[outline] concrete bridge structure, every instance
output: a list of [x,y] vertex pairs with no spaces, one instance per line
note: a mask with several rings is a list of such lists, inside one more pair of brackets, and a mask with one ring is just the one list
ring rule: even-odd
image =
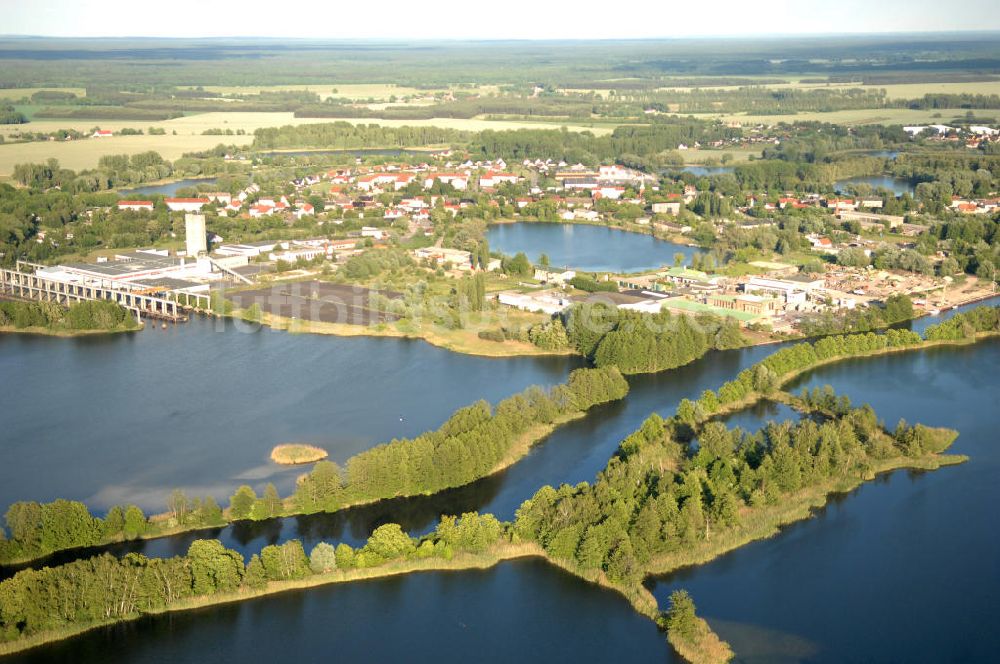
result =
[[136,313],[137,317],[146,317],[178,321],[187,319],[184,312],[187,307],[210,309],[210,296],[201,294],[185,294],[180,296],[184,301],[184,306],[175,299],[131,291],[111,282],[75,283],[52,279],[19,270],[0,269],[0,293],[5,293],[18,298],[53,302],[67,306],[73,302],[103,300],[112,301]]

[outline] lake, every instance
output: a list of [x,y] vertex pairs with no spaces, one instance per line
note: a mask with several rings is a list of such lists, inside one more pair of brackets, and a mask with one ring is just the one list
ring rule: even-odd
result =
[[734,166],[708,166],[686,165],[678,169],[673,169],[682,172],[689,173],[698,176],[711,176],[734,172]]
[[681,245],[657,239],[649,235],[624,231],[603,226],[567,223],[521,222],[517,223],[491,225],[486,233],[491,251],[498,251],[512,256],[523,251],[533,263],[537,263],[541,253],[548,255],[552,268],[565,268],[591,272],[608,272],[621,273],[646,271],[673,265],[675,254],[680,253],[685,256],[685,264],[689,264],[694,254],[704,252],[700,248]]
[[387,338],[294,335],[265,328],[253,333],[240,332],[243,325],[195,317],[189,322],[162,329],[151,325],[139,333],[66,338],[0,333],[0,371],[5,385],[18,386],[4,395],[4,425],[0,430],[0,453],[3,459],[0,506],[18,500],[81,499],[98,511],[125,500],[160,512],[172,488],[224,498],[243,482],[256,486],[271,480],[284,492],[290,492],[301,469],[273,464],[268,459],[272,446],[284,442],[308,441],[329,450],[332,459],[339,462],[375,444],[437,428],[455,410],[480,398],[495,402],[529,386],[558,384],[583,361],[564,357],[495,359],[456,354],[419,341]]
[[[363,544],[376,527],[393,521],[415,536],[432,531],[441,514],[459,514],[469,511],[489,512],[504,520],[512,519],[521,503],[543,485],[573,484],[591,480],[602,470],[622,439],[631,434],[653,411],[670,418],[681,398],[697,398],[704,389],[715,389],[740,371],[779,349],[780,344],[712,353],[685,366],[667,372],[629,377],[630,393],[625,400],[595,407],[584,417],[560,427],[532,449],[527,456],[509,469],[471,484],[430,496],[390,500],[331,513],[255,522],[240,522],[229,526],[151,540],[121,543],[92,551],[108,550],[120,556],[133,551],[160,558],[184,554],[192,541],[210,536],[248,557],[267,545],[300,538],[308,550],[320,541],[341,541],[354,545]],[[798,414],[782,404],[763,402],[722,418],[730,428],[739,427],[751,432],[770,419],[798,419]],[[259,491],[269,479],[284,488],[301,469],[279,467],[267,462],[256,475],[236,480],[205,473],[205,482],[218,481],[225,490],[218,490],[219,498],[226,498],[239,483],[249,483]],[[150,510],[163,511],[166,491],[175,486],[189,487],[184,472],[190,472],[187,465],[165,467],[161,472],[163,489],[148,496]],[[285,342],[279,333],[267,331],[259,334],[263,357],[272,357],[285,351]],[[976,304],[900,325],[919,331]],[[80,550],[58,553],[43,562],[55,564],[80,557]],[[85,500],[86,494],[68,494],[71,484],[63,494],[58,487],[48,487],[46,494]],[[436,428],[450,413],[434,413],[440,420],[426,422],[425,429]],[[95,483],[112,481],[97,467]],[[331,338],[300,336],[295,341],[327,340]],[[3,365],[4,337],[0,336],[0,369]],[[251,411],[267,407],[256,401],[246,407]],[[370,339],[387,343],[398,342],[425,346],[419,342]],[[201,330],[193,328],[192,343],[201,337]],[[81,361],[73,364],[84,369],[92,363]],[[14,571],[0,568],[0,579]],[[534,361],[548,365],[549,359],[534,357]],[[373,442],[387,440],[394,434],[387,433]],[[363,392],[372,389],[360,378]],[[1000,304],[1000,296],[985,303]],[[99,510],[107,505],[88,503]],[[500,365],[511,360],[489,360]],[[266,440],[259,447],[270,451]],[[397,423],[387,420],[390,431]],[[225,441],[225,431],[216,434]],[[12,495],[7,502],[24,496]]]
[[190,178],[157,185],[144,186],[121,191],[120,195],[125,196],[152,195],[157,194],[168,196],[174,196],[179,189],[190,187],[194,187],[204,184],[216,184],[217,178]]
[[839,192],[844,193],[847,188],[860,185],[869,185],[875,190],[882,188],[890,191],[898,197],[905,193],[913,194],[915,190],[915,185],[907,179],[885,175],[880,176],[868,176],[851,178],[836,182],[833,188]]
[[996,436],[1000,384],[996,381],[996,368],[1000,366],[1000,341],[994,340],[971,347],[932,350],[843,362],[818,369],[793,382],[792,389],[830,384],[840,393],[848,394],[855,404],[870,403],[890,427],[899,419],[959,429],[960,435],[951,451],[971,456],[968,463],[927,473],[896,471],[833,501],[812,519],[787,527],[778,537],[750,544],[712,562],[656,580],[653,591],[662,603],[674,588],[685,588],[692,594],[700,611],[746,662],[894,662],[993,661],[1000,646],[1000,633],[996,629],[996,589],[1000,587],[1000,540],[994,507],[1000,499],[1000,448]]
[[[652,588],[663,605],[672,588],[686,587],[715,629],[731,642],[742,661],[990,661],[1000,645],[994,623],[996,587],[1000,587],[1000,539],[992,508],[1000,498],[1000,450],[995,439],[1000,340],[969,347],[906,353],[823,366],[793,383],[792,390],[829,383],[857,404],[869,402],[890,426],[899,418],[960,429],[954,451],[971,455],[970,463],[929,473],[896,472],[833,501],[815,517],[704,565],[656,580]],[[12,418],[0,441],[5,463],[0,489],[18,499],[33,491],[86,499],[86,486],[129,479],[135,490],[148,480],[130,473],[164,464],[167,485],[190,474],[212,478],[226,454],[240,457],[254,426],[319,427],[329,433],[315,411],[351,430],[381,429],[365,439],[385,440],[400,423],[374,415],[419,404],[405,420],[433,411],[417,430],[437,426],[452,409],[435,405],[439,388],[461,405],[487,392],[510,393],[529,377],[560,381],[572,364],[566,359],[523,358],[532,370],[503,368],[520,360],[480,360],[446,353],[421,342],[300,336],[268,331],[249,335],[197,319],[185,326],[121,337],[74,339],[0,336],[0,372],[21,389],[9,391],[5,418]],[[4,662],[220,661],[268,662],[291,652],[307,662],[335,652],[348,661],[674,661],[661,635],[617,596],[536,561],[516,561],[483,571],[430,573],[312,589],[103,629],[10,658]],[[478,509],[509,519],[517,505],[542,485],[592,480],[622,439],[654,410],[668,417],[681,397],[695,397],[777,349],[769,346],[710,354],[676,371],[630,378],[631,394],[561,428],[507,472],[435,498],[395,501],[338,513],[221,528],[222,541],[248,551],[298,535],[309,546],[320,539],[359,541],[378,524],[396,520],[415,533],[430,527],[441,513]],[[783,406],[767,403],[727,418],[729,426],[755,427],[766,419],[788,415]],[[186,551],[185,539],[168,538],[140,544],[151,555]],[[188,419],[197,425],[164,437],[156,426]],[[346,391],[326,376],[333,369],[354,380]],[[436,381],[432,389],[410,377],[413,372]],[[201,425],[213,434],[185,440]],[[138,408],[134,422],[117,411]],[[476,361],[449,365],[448,356]],[[944,316],[915,322],[918,329]],[[477,371],[475,383],[460,372]],[[173,419],[158,414],[181,410]]]
[[[299,538],[308,549],[323,540],[362,545],[375,528],[389,522],[397,523],[416,536],[433,530],[442,514],[459,514],[469,511],[489,512],[504,520],[513,519],[517,507],[544,485],[574,484],[591,480],[602,470],[622,439],[629,435],[654,411],[669,418],[682,397],[696,398],[704,389],[714,389],[734,375],[776,350],[775,345],[712,353],[684,367],[658,374],[629,377],[630,393],[624,401],[594,407],[583,417],[559,428],[534,447],[525,458],[504,471],[471,484],[430,496],[390,500],[335,512],[255,522],[239,522],[228,526],[150,540],[126,542],[81,552],[77,550],[58,553],[36,564],[56,564],[106,550],[118,555],[136,551],[152,557],[167,557],[184,554],[194,539],[215,538],[248,557],[267,545]],[[284,468],[267,463],[260,468],[259,476],[237,481],[219,474],[214,479],[227,490],[218,492],[221,498],[227,498],[239,483],[248,483],[260,490],[268,479],[290,491],[292,480],[303,468]],[[167,491],[175,485],[187,487],[184,473],[194,472],[187,465],[177,468],[170,464],[161,471],[163,489],[149,495],[152,509],[163,512]],[[97,467],[95,483],[120,481],[118,475],[106,475]],[[261,333],[262,344],[278,343],[265,333]],[[355,378],[360,390],[367,391],[364,377]],[[12,568],[0,568],[0,579],[13,573]],[[61,497],[84,499],[86,494],[68,495],[68,488]],[[449,413],[424,428],[436,428]],[[268,407],[255,401],[247,410]],[[224,450],[239,443],[227,442],[218,446]],[[212,472],[206,471],[204,482],[211,482]],[[225,434],[219,431],[220,440],[229,441]],[[88,504],[101,508],[107,507],[87,500]],[[266,350],[264,356],[272,356],[275,351]],[[132,489],[139,493],[140,482]],[[501,364],[509,360],[492,360]]]
[[80,637],[1,659],[6,664],[36,663],[101,664],[108,662],[154,664],[238,662],[476,662],[488,663],[584,661],[665,664],[678,661],[652,621],[638,615],[621,595],[595,586],[535,559],[503,563],[486,571],[430,572],[356,583],[325,586],[191,612],[180,613],[92,631]]
[[897,150],[871,150],[862,152],[863,155],[889,159],[895,159],[901,153]]

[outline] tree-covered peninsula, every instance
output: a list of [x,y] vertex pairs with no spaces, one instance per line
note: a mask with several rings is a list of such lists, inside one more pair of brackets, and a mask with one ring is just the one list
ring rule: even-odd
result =
[[616,367],[573,370],[565,383],[547,389],[531,387],[496,404],[493,408],[483,400],[457,411],[438,429],[410,439],[394,440],[352,456],[343,467],[323,460],[301,478],[292,496],[282,498],[272,484],[259,497],[250,486],[240,487],[229,500],[229,509],[224,511],[211,496],[192,498],[177,490],[169,497],[168,512],[148,518],[134,505],[115,506],[102,518],[92,516],[85,505],[77,501],[59,500],[45,504],[19,501],[8,508],[5,519],[11,538],[5,539],[0,528],[0,563],[22,562],[67,549],[93,546],[131,539],[156,537],[188,530],[221,526],[228,522],[247,519],[258,520],[293,515],[332,511],[389,498],[428,494],[470,483],[507,467],[526,454],[530,447],[560,424],[578,417],[595,405],[625,398],[629,386]]
[[692,619],[683,602],[662,613],[642,581],[646,576],[705,560],[748,541],[773,534],[783,524],[809,516],[811,506],[822,504],[830,493],[850,488],[879,472],[902,467],[933,468],[962,459],[941,456],[957,432],[901,423],[891,431],[883,429],[869,406],[835,413],[795,402],[811,414],[797,422],[771,423],[752,435],[709,421],[693,429],[676,417],[666,421],[655,414],[621,444],[618,452],[593,484],[543,488],[521,506],[513,523],[501,523],[490,514],[443,518],[433,533],[414,539],[394,523],[378,527],[363,547],[319,543],[308,556],[298,540],[266,547],[248,561],[216,540],[196,540],[184,556],[159,560],[132,553],[120,559],[107,554],[51,568],[23,570],[0,585],[0,652],[10,652],[99,626],[151,614],[237,600],[286,589],[422,570],[488,566],[507,559],[535,554],[589,580],[619,591],[642,613],[661,624],[695,662],[726,661],[729,651],[702,622]]

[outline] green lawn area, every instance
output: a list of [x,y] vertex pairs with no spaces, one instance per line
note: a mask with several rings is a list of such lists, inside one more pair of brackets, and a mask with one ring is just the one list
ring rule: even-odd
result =
[[664,307],[668,309],[697,314],[698,313],[711,313],[720,316],[725,316],[737,319],[743,322],[750,322],[758,318],[754,314],[715,307],[709,305],[676,298],[671,298],[664,301]]

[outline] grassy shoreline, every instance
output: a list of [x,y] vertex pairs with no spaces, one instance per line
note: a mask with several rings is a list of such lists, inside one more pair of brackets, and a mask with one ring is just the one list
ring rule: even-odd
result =
[[233,603],[281,593],[327,585],[385,578],[422,571],[459,571],[475,569],[488,569],[502,562],[527,557],[546,557],[541,548],[534,544],[525,543],[521,544],[501,544],[482,554],[458,553],[450,560],[439,558],[393,561],[377,567],[334,571],[301,579],[284,581],[269,581],[265,587],[257,590],[244,589],[239,591],[185,599],[165,608],[137,614],[125,620],[112,620],[38,634],[14,642],[0,643],[0,656],[10,655],[47,644],[65,640],[107,626],[134,621],[146,616],[155,616]]
[[731,661],[735,655],[729,644],[720,638],[705,619],[696,616],[695,621],[695,629],[696,635],[694,639],[686,639],[679,635],[667,630],[667,640],[672,647],[684,660],[696,664],[721,664]]
[[19,328],[9,325],[4,326],[0,326],[0,334],[21,334],[39,336],[45,336],[65,338],[71,338],[87,336],[104,335],[116,334],[140,331],[144,329],[144,325],[140,327],[129,329],[85,330],[68,330],[54,329],[43,327],[33,327]]
[[[826,359],[808,367],[786,373],[777,380],[778,389],[772,394],[754,393],[738,401],[724,405],[705,419],[715,418],[743,410],[765,399],[775,397],[785,385],[801,375],[821,367],[850,359],[873,357],[894,353],[915,351],[938,347],[958,347],[972,345],[986,339],[1000,337],[1000,332],[983,332],[970,339],[925,341],[920,344],[890,348],[885,348],[860,354]],[[587,413],[581,412],[563,416],[548,425],[541,424],[531,427],[510,449],[507,456],[480,479],[492,476],[512,466],[527,454],[531,448],[564,424],[584,417]],[[98,548],[127,541],[144,541],[163,538],[185,533],[212,530],[228,526],[236,522],[227,520],[224,524],[192,527],[173,526],[151,533],[145,533],[131,540],[121,538],[99,544],[93,548]],[[24,557],[5,561],[3,566],[18,566],[44,559],[58,552],[51,552],[41,556]],[[345,504],[335,512],[377,503],[384,499],[376,499]],[[151,522],[162,522],[168,515],[158,514],[149,516]],[[401,498],[434,495],[430,492],[401,497]],[[287,518],[295,514],[286,514],[275,518]],[[59,552],[73,550],[64,549]]]
[[[532,447],[540,442],[561,426],[567,423],[584,417],[587,412],[576,412],[563,415],[548,424],[536,424],[525,431],[511,446],[506,456],[493,466],[488,473],[472,482],[480,481],[508,469],[529,453]],[[157,526],[157,531],[144,533],[132,539],[118,538],[89,547],[79,547],[79,549],[99,549],[116,544],[160,539],[186,533],[215,530],[230,526],[241,521],[228,519],[229,509],[225,508],[226,520],[223,524],[191,526]],[[333,511],[316,513],[334,514],[345,510],[372,505],[387,500],[425,497],[433,495],[437,492],[426,491],[421,493],[358,501],[345,504]],[[1,565],[9,567],[25,565],[34,561],[43,560],[57,553],[62,553],[75,550],[71,548],[51,552],[41,556],[24,557],[5,561]],[[161,524],[166,523],[170,516],[167,512],[148,516],[150,523]],[[305,513],[289,512],[267,520],[291,518]]]
[[[500,343],[480,339],[469,331],[423,330],[419,332],[409,332],[403,331],[390,324],[382,324],[374,326],[292,319],[264,312],[260,324],[280,331],[285,331],[291,334],[314,334],[347,337],[361,336],[420,340],[449,351],[468,355],[497,358],[507,357],[544,356],[570,356],[578,354],[571,349],[557,350],[544,350],[529,343],[510,341]],[[239,319],[245,310],[235,309],[231,315]]]
[[[417,572],[489,569],[500,563],[522,558],[537,557],[586,581],[619,594],[640,614],[658,623],[659,605],[651,591],[642,583],[624,586],[610,582],[602,571],[581,570],[565,561],[551,557],[537,543],[519,542],[503,542],[495,545],[482,554],[458,553],[451,559],[437,558],[397,560],[372,568],[340,570],[296,580],[268,582],[264,588],[190,598],[177,602],[166,608],[137,614],[125,620],[112,620],[38,634],[17,641],[0,644],[0,656],[12,654],[71,638],[109,625],[130,622],[141,618],[221,605],[319,586],[384,578]],[[743,545],[779,534],[780,528],[812,517],[814,509],[823,507],[833,495],[850,491],[882,474],[902,469],[931,470],[964,462],[969,458],[963,455],[928,454],[917,458],[902,457],[881,462],[870,477],[846,481],[830,482],[802,491],[789,501],[756,510],[763,518],[740,526],[735,533],[716,541],[707,541],[686,551],[659,557],[650,562],[644,570],[644,580],[682,568],[706,563]],[[687,661],[698,664],[728,660],[717,658],[718,653],[729,649],[705,622],[704,641],[699,644],[678,644],[670,639],[670,644]]]
[[810,518],[815,510],[824,507],[832,496],[850,493],[866,482],[872,481],[879,476],[899,470],[936,470],[944,467],[962,464],[969,460],[969,456],[950,454],[926,454],[920,457],[900,457],[879,462],[873,469],[871,476],[826,482],[800,491],[778,505],[768,506],[749,511],[743,516],[755,516],[754,522],[744,522],[740,527],[723,539],[716,541],[706,541],[686,551],[666,554],[652,560],[647,567],[647,577],[666,575],[680,569],[707,563],[729,552],[754,541],[766,539],[778,534],[783,527]]
[[737,401],[722,405],[716,410],[708,415],[707,419],[711,419],[741,411],[765,399],[774,399],[788,402],[780,396],[782,388],[794,380],[809,372],[825,366],[855,359],[862,359],[905,352],[920,351],[940,347],[957,347],[973,345],[983,340],[1000,337],[1000,332],[979,332],[973,338],[950,340],[933,340],[905,346],[888,347],[862,353],[828,358],[806,367],[790,371],[777,378],[775,391],[771,393],[754,392]]

